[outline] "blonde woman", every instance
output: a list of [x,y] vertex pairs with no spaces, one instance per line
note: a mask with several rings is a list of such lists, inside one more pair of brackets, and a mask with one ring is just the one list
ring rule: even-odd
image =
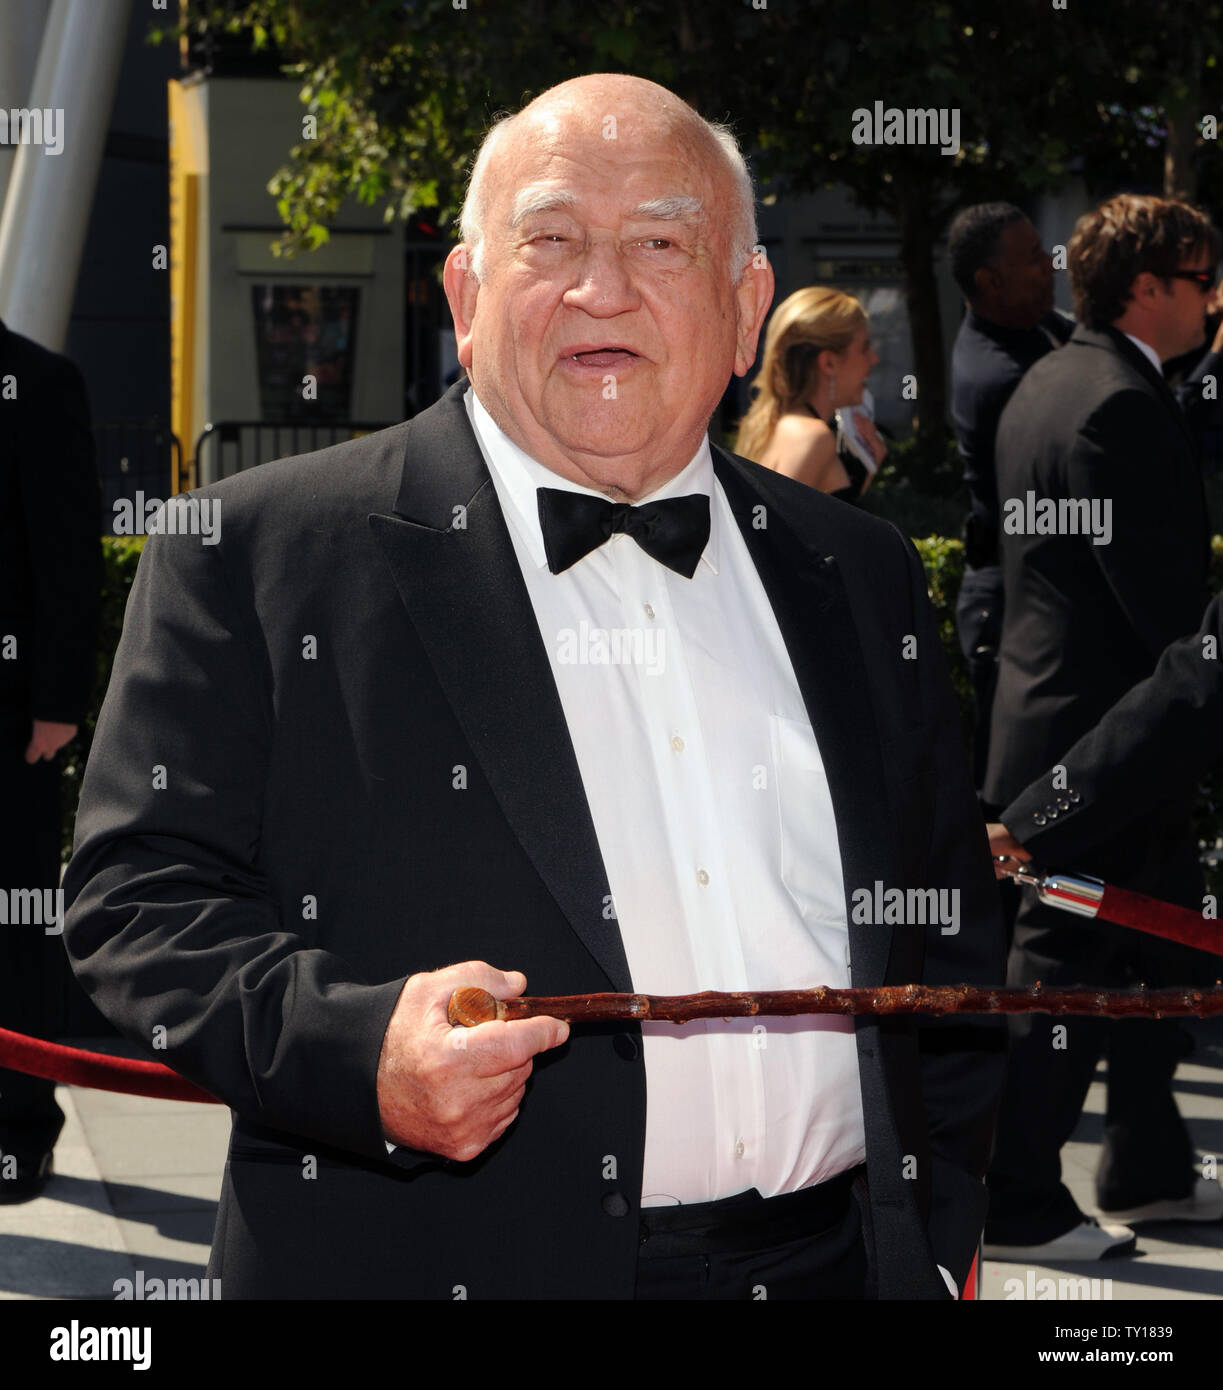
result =
[[[737,453],[847,501],[856,501],[870,484],[871,472],[852,454],[839,455],[835,412],[861,404],[866,378],[879,359],[870,342],[867,317],[858,300],[843,292],[825,287],[806,287],[789,296],[774,312],[768,325],[761,369],[753,385],[754,401],[741,422],[737,440]],[[869,418],[863,413],[856,418],[858,430],[878,465],[887,450]]]

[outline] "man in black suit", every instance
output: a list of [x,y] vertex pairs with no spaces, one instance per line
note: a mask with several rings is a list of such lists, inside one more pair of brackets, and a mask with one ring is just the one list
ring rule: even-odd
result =
[[1223,286],[1216,285],[1207,303],[1206,334],[1209,344],[1205,349],[1199,347],[1164,364],[1164,372],[1184,410],[1190,427],[1197,439],[1204,472],[1208,474],[1223,466],[1223,400],[1218,393],[1223,380]]
[[[705,429],[730,376],[750,368],[773,277],[756,250],[750,178],[730,138],[654,83],[606,74],[565,82],[492,130],[477,160],[446,282],[466,381],[413,421],[317,454],[253,469],[205,491],[223,508],[221,544],[159,534],[145,548],[87,774],[68,888],[68,951],[105,1013],[232,1107],[235,1118],[210,1268],[228,1297],[945,1297],[966,1278],[983,1217],[983,1173],[1001,1064],[997,1031],[897,1018],[567,1027],[546,1018],[451,1031],[445,1003],[457,985],[548,993],[998,979],[1002,944],[983,832],[958,743],[958,720],[916,553],[894,528],[709,445]],[[885,888],[941,889],[950,911],[876,912]]]
[[1192,784],[1223,758],[1223,593],[1210,602],[1198,631],[1167,647],[1152,675],[1131,690],[1041,777],[1035,780],[1005,808],[999,821],[988,826],[992,853],[1027,860],[1036,858],[1044,869],[1073,869],[1080,859],[1162,801],[1189,796]]
[[1003,202],[972,205],[959,213],[947,233],[951,271],[968,305],[956,335],[951,362],[951,415],[972,506],[965,525],[965,570],[956,605],[956,628],[970,674],[976,709],[973,760],[974,780],[979,789],[984,780],[991,708],[997,673],[997,654],[1003,619],[1003,586],[998,543],[999,518],[995,468],[995,442],[1000,415],[1026,371],[1068,338],[1072,325],[1054,310],[1053,263],[1035,227],[1019,207]]
[[[87,396],[80,372],[69,360],[0,325],[0,546],[4,579],[0,587],[0,885],[5,890],[37,890],[43,905],[59,885],[61,820],[59,750],[74,736],[87,711],[92,692],[101,583],[100,500]],[[11,912],[0,927],[0,1026],[44,1038],[59,1032],[64,991],[73,986],[55,925],[44,923],[41,911],[36,922],[16,923]],[[0,1203],[25,1202],[40,1194],[51,1172],[53,1147],[64,1122],[52,1083],[0,1068],[0,1153],[15,1161],[0,1161]]]
[[[997,450],[1006,611],[991,731],[986,800],[1002,807],[1058,758],[1130,687],[1150,674],[1164,647],[1196,626],[1204,606],[1208,529],[1201,479],[1191,433],[1160,372],[1160,362],[1202,342],[1205,304],[1217,255],[1217,236],[1202,214],[1182,203],[1125,195],[1081,217],[1067,250],[1080,327],[1058,354],[1031,367],[1002,415]],[[992,1171],[987,1253],[1000,1259],[1092,1258],[1133,1248],[1133,1233],[1122,1222],[1176,1202],[1186,1220],[1216,1215],[1196,1202],[1190,1142],[1171,1095],[1171,1079],[1184,1042],[1176,1022],[1075,1020],[1066,1030],[1035,1016],[1017,1022]],[[1009,967],[1011,984],[1174,984],[1214,978],[1211,958],[1099,923],[1083,923],[1039,904],[1025,889]],[[1188,807],[1161,807],[1100,843],[1078,868],[1139,891],[1200,907],[1202,882],[1188,826]],[[1097,1060],[1106,1044],[1109,1052],[1109,1106],[1096,1198],[1112,1226],[1087,1220],[1060,1180],[1059,1149],[1072,1132]],[[1047,817],[1057,821],[1073,805],[1065,791],[1048,802]]]

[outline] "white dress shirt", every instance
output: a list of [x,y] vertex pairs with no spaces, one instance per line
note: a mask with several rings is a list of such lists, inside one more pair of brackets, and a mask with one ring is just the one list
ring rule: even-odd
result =
[[[549,658],[587,797],[635,990],[657,994],[849,985],[846,909],[836,823],[821,757],[776,619],[714,470],[707,439],[685,469],[650,499],[704,492],[711,500],[711,536],[692,580],[649,557],[630,536],[618,534],[558,576],[547,568],[536,499],[540,485],[603,497],[552,472],[525,454],[498,428],[470,389],[464,399],[500,502]],[[643,1025],[647,1102],[643,1206],[710,1201],[755,1188],[764,1196],[794,1191],[849,1169],[864,1159],[864,1127],[852,1020],[835,1015]]]
[[1126,331],[1125,335],[1144,355],[1151,363],[1158,375],[1163,379],[1163,372],[1162,365],[1157,353],[1147,342]]

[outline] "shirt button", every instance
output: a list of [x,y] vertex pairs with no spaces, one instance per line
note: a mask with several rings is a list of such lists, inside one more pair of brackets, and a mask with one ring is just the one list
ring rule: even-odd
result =
[[710,880],[709,875],[704,869],[699,869],[697,872],[697,881],[702,886],[707,886]]
[[645,614],[649,619],[653,619],[655,616],[655,612],[651,604],[646,603],[643,605]]
[[743,1158],[745,1151],[745,1147],[744,1143],[741,1139],[736,1142],[734,1151],[736,1158]]
[[671,742],[671,746],[675,752],[680,753],[684,750],[685,745],[681,736],[672,736]]

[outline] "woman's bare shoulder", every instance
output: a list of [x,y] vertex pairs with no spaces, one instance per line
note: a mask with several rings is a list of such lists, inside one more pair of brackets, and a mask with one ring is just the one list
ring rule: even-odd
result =
[[842,485],[841,476],[843,472],[836,455],[836,436],[825,422],[815,416],[792,413],[780,417],[769,442],[760,459],[763,465],[822,490],[831,490]]
[[805,442],[810,443],[825,438],[830,440],[834,438],[833,432],[822,419],[808,413],[789,412],[779,417],[774,430],[774,437],[801,443]]

